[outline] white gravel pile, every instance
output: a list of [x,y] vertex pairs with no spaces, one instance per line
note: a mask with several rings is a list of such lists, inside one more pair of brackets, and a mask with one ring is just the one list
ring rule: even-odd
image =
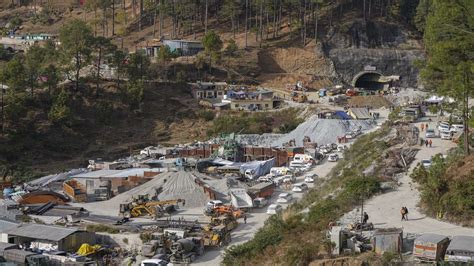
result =
[[360,128],[363,131],[369,130],[375,126],[375,122],[368,120],[350,120],[328,119],[320,119],[314,116],[303,123],[299,125],[296,129],[277,140],[272,143],[272,146],[283,146],[283,144],[288,142],[294,138],[296,146],[303,146],[303,140],[305,136],[310,137],[311,141],[315,142],[319,145],[334,143],[337,143],[337,137],[340,137],[351,131],[356,130]]
[[88,210],[93,214],[114,216],[118,215],[120,204],[130,202],[133,197],[147,194],[151,197],[156,195],[157,189],[162,188],[162,192],[158,196],[159,200],[185,199],[185,208],[203,207],[209,200],[204,192],[203,188],[194,182],[195,177],[194,177],[192,172],[178,171],[180,172],[169,172],[158,175],[148,182],[134,188],[105,201],[92,202],[88,203],[73,203],[70,205],[83,207]]
[[260,146],[270,146],[273,142],[277,140],[283,136],[283,134],[278,134],[266,133],[261,135],[257,134],[241,134],[236,136],[236,140],[240,143],[245,145]]
[[204,192],[203,188],[194,182],[195,177],[189,172],[179,171],[181,172],[169,172],[162,175],[162,178],[167,180],[163,185],[163,190],[158,196],[158,200],[185,199],[185,207],[203,207],[208,202],[208,198]]

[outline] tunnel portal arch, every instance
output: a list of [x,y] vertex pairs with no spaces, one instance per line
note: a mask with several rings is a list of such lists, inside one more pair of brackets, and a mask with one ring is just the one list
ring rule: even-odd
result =
[[371,90],[378,90],[383,89],[384,86],[386,82],[382,81],[383,74],[379,72],[375,71],[362,71],[355,75],[352,81],[352,86],[356,88],[361,88]]

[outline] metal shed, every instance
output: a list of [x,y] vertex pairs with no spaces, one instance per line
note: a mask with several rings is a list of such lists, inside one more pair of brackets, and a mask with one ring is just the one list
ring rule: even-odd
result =
[[387,252],[395,253],[399,254],[402,252],[403,240],[403,229],[394,228],[392,229],[378,229],[374,234],[373,238],[373,242],[374,250],[376,254],[381,255]]
[[70,228],[37,224],[25,224],[18,227],[5,231],[9,236],[13,238],[15,244],[23,244],[28,243],[36,245],[39,249],[45,249],[75,252],[83,243],[95,244],[95,234],[90,232],[80,230],[79,228]]
[[445,261],[456,262],[474,263],[474,237],[470,236],[455,236],[451,241],[447,249],[445,257]]

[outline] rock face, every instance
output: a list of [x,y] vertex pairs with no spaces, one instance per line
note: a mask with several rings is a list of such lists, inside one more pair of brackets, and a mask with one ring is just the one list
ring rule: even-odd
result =
[[400,85],[406,87],[416,87],[418,83],[419,72],[417,67],[415,67],[415,61],[425,57],[423,50],[415,49],[408,50],[398,49],[389,49],[347,48],[340,49],[331,49],[329,52],[329,58],[333,61],[335,69],[339,76],[340,81],[348,84],[352,84],[353,78],[360,72],[364,71],[364,67],[369,66],[375,67],[375,71],[380,73],[385,76],[396,75],[401,76]]

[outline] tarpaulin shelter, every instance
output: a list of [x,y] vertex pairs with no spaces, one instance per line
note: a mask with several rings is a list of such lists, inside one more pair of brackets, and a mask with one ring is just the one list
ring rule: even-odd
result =
[[271,169],[275,164],[275,158],[274,158],[264,161],[255,161],[247,162],[241,165],[240,168],[240,172],[243,174],[249,169],[254,171],[254,177],[257,177],[262,176],[269,173]]

